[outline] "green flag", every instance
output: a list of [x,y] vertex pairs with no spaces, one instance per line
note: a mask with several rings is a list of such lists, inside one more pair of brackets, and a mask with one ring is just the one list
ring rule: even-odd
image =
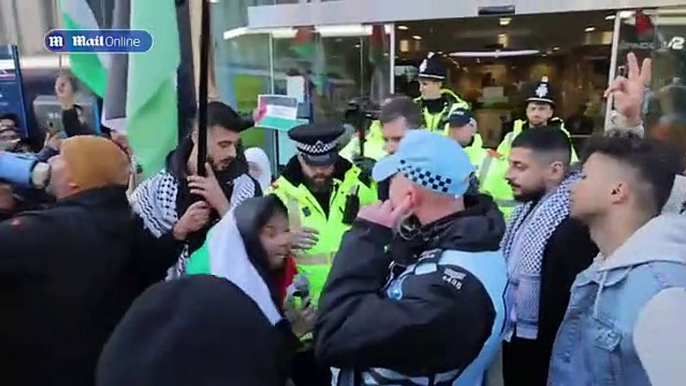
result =
[[163,168],[166,155],[176,147],[178,131],[176,74],[180,61],[180,49],[175,2],[168,0],[130,0],[130,28],[146,30],[153,36],[154,44],[150,51],[146,53],[129,55],[126,103],[126,128],[131,146],[138,161],[143,166],[144,177],[149,177]]
[[[100,97],[104,97],[106,88],[107,80],[108,59],[107,54],[85,53],[69,55],[71,71],[73,75],[83,82],[87,87]],[[101,29],[101,27],[96,19],[92,10],[86,0],[58,0],[59,10],[62,16],[64,29]]]

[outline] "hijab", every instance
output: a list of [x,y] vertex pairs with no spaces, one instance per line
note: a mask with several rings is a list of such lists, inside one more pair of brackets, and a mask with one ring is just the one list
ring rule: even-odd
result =
[[269,187],[272,181],[272,176],[271,165],[268,156],[261,148],[252,147],[245,150],[245,156],[249,165],[250,165],[249,170],[250,175],[258,181],[263,191]]

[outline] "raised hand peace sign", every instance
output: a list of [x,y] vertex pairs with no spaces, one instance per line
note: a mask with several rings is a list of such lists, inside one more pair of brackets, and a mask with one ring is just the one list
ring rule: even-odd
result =
[[627,57],[628,73],[627,77],[620,76],[613,80],[605,92],[605,98],[611,97],[614,101],[615,110],[627,118],[627,125],[631,127],[639,126],[641,123],[641,112],[644,96],[645,87],[649,86],[651,81],[652,67],[652,62],[650,58],[645,58],[640,68],[635,53],[629,53]]

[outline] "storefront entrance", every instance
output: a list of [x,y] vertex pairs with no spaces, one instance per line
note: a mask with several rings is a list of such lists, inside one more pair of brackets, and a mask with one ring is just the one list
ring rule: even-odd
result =
[[556,115],[575,123],[571,134],[581,137],[587,136],[597,127],[602,127],[605,113],[603,95],[609,75],[615,13],[611,12],[591,11],[591,12],[503,17],[488,17],[454,20],[403,23],[396,26],[395,92],[418,96],[418,86],[413,71],[430,51],[442,57],[449,74],[445,86],[470,102],[479,122],[480,130],[486,146],[496,147],[503,135],[501,128],[514,119],[523,118],[526,97],[524,93],[530,82],[539,81],[544,77],[549,78],[556,100]]
[[[604,130],[607,107],[602,94],[609,80],[621,72],[627,51],[636,51],[641,56],[652,56],[655,63],[652,90],[681,85],[686,77],[686,9],[681,7],[638,11],[594,11],[401,22],[369,25],[353,24],[252,30],[240,27],[224,31],[215,62],[220,96],[243,112],[251,112],[260,93],[295,95],[303,101],[303,117],[316,121],[342,121],[349,102],[356,97],[365,97],[379,102],[392,93],[418,96],[417,74],[419,65],[429,52],[441,55],[448,70],[446,85],[473,105],[486,146],[496,146],[502,137],[502,128],[508,122],[523,116],[524,104],[523,85],[547,76],[556,94],[556,115],[565,120],[578,145],[593,132]],[[247,146],[263,146],[277,163],[283,165],[295,150],[284,135],[255,129],[245,135]]]

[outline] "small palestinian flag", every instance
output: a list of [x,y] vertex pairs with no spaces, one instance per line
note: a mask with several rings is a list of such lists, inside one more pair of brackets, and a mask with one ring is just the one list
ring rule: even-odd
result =
[[293,49],[300,57],[305,58],[309,58],[314,55],[315,43],[315,32],[314,27],[301,27],[297,28],[293,43]]
[[383,24],[377,24],[372,26],[372,33],[370,38],[369,51],[369,59],[372,64],[377,65],[381,65],[383,62],[383,56],[386,36],[384,26]]

